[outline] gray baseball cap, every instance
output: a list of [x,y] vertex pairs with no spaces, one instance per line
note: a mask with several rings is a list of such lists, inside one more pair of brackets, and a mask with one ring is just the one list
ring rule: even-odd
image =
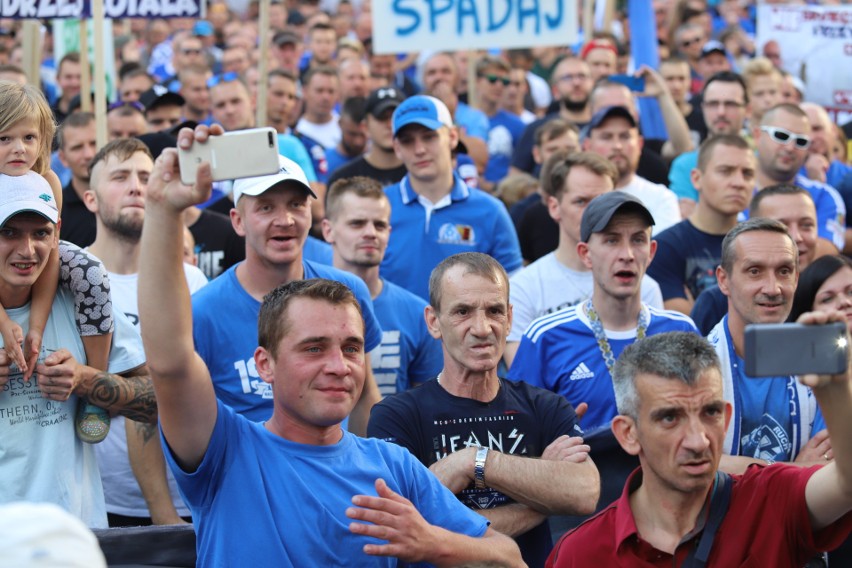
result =
[[581,223],[580,238],[581,242],[587,242],[593,233],[603,231],[617,212],[636,212],[643,216],[651,227],[655,224],[653,217],[650,212],[639,199],[625,192],[615,190],[601,195],[592,200],[586,208],[582,216]]

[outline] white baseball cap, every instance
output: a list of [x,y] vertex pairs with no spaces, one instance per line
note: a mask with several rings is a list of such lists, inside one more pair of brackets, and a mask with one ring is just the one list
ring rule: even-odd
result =
[[3,535],[3,544],[0,548],[0,565],[9,567],[82,568],[106,568],[107,564],[96,538],[90,529],[80,520],[54,504],[43,503],[15,502],[0,506],[0,531]]
[[234,182],[233,189],[233,197],[235,205],[243,195],[258,196],[280,183],[286,181],[294,181],[301,185],[308,193],[312,198],[317,198],[300,166],[293,161],[283,156],[279,155],[279,172],[275,174],[238,179]]
[[12,216],[24,212],[34,212],[43,216],[53,223],[58,223],[59,213],[52,189],[44,177],[31,171],[21,176],[11,176],[0,173],[0,226],[4,225]]

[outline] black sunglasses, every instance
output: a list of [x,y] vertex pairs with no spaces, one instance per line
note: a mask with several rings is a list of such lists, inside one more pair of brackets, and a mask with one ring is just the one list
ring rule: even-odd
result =
[[494,84],[500,81],[504,86],[508,86],[511,82],[510,78],[505,77],[501,77],[493,74],[480,74],[479,77],[481,78],[485,78],[490,84]]

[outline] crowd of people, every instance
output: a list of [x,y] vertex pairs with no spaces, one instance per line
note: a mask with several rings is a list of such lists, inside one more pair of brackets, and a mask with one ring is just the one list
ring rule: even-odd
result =
[[[374,53],[370,0],[272,0],[269,29],[258,30],[258,2],[211,0],[205,21],[186,18],[115,21],[117,85],[105,118],[109,142],[98,147],[95,114],[81,110],[81,56],[73,51],[54,59],[49,29],[39,77],[23,72],[20,20],[0,20],[0,472],[5,473],[0,502],[53,503],[93,528],[194,524],[199,565],[386,566],[408,565],[609,566],[847,565],[852,517],[852,370],[836,375],[748,377],[745,331],[749,324],[852,322],[852,225],[846,226],[852,188],[847,125],[810,100],[803,79],[783,69],[784,44],[755,41],[755,3],[741,0],[654,0],[660,64],[633,68],[628,13],[619,11],[610,30],[584,34],[579,45],[462,52]],[[255,127],[274,127],[280,156],[277,174],[213,182],[209,164],[201,164],[194,185],[181,184],[178,153],[210,138]],[[665,137],[643,137],[642,100],[656,100]],[[266,117],[255,112],[260,92],[266,95]],[[260,58],[268,57],[269,75],[259,77]],[[632,91],[623,76],[640,79]]]

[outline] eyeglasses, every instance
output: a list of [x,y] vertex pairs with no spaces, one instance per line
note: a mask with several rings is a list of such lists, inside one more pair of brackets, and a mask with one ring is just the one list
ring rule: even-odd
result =
[[117,101],[110,104],[107,108],[107,112],[114,110],[119,108],[128,107],[135,109],[144,114],[145,108],[142,104],[136,101]]
[[507,86],[512,82],[509,78],[496,75],[492,74],[480,74],[478,77],[486,79],[489,83],[493,85],[499,81],[503,86]]
[[703,38],[699,37],[695,37],[697,38],[686,39],[681,42],[680,46],[683,48],[687,48],[696,43],[701,42]]
[[584,73],[578,73],[574,74],[565,74],[555,79],[559,82],[566,81],[583,81],[589,79],[591,75]]
[[724,110],[729,111],[735,110],[741,108],[746,104],[735,101],[725,100],[727,101],[703,101],[702,104],[703,107],[712,109],[722,107]]
[[807,149],[811,143],[810,137],[806,136],[798,135],[783,128],[767,126],[762,126],[760,130],[767,133],[775,142],[784,145],[795,144],[796,148],[801,149]]
[[204,52],[200,49],[195,49],[190,48],[186,49],[181,49],[181,53],[184,55],[199,55],[203,53]]
[[239,73],[235,71],[228,72],[217,75],[211,77],[207,80],[206,85],[208,89],[220,84],[223,83],[235,81],[239,79]]

